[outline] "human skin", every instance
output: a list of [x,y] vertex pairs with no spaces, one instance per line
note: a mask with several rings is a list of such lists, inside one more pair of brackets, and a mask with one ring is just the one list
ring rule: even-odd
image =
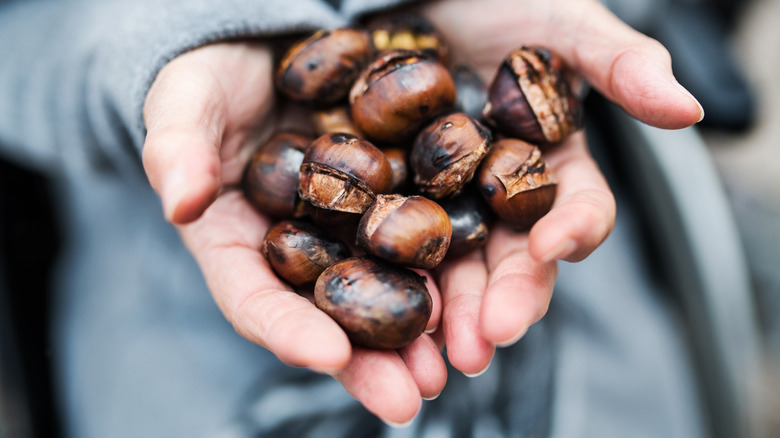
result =
[[[428,328],[433,334],[424,334],[409,346],[395,351],[377,351],[353,347],[339,325],[276,277],[258,249],[271,220],[254,210],[241,195],[238,183],[252,144],[268,135],[278,121],[274,113],[272,52],[265,44],[253,42],[234,42],[209,45],[180,55],[163,68],[148,92],[143,112],[147,133],[142,159],[151,185],[161,197],[165,217],[178,228],[183,240],[197,261],[216,303],[241,335],[274,353],[283,362],[332,375],[367,409],[390,424],[403,424],[415,418],[423,399],[438,396],[447,381],[446,367],[439,348],[445,341],[449,362],[466,375],[478,374],[488,367],[497,347],[514,344],[548,309],[557,272],[556,260],[577,261],[584,259],[607,238],[615,222],[615,201],[580,132],[545,153],[559,180],[558,193],[552,210],[527,233],[517,233],[502,224],[494,230],[485,248],[440,266],[428,280],[435,307]],[[488,80],[506,53],[522,44],[540,44],[553,50],[594,88],[623,107],[630,114],[653,126],[676,129],[699,122],[703,114],[696,100],[673,80],[668,52],[660,44],[630,29],[594,0],[453,0],[427,4],[418,10],[437,26],[451,45],[453,58],[470,63]]]

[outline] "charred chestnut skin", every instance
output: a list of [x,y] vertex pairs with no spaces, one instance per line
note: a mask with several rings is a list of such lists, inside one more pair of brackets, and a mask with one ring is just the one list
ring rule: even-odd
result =
[[349,98],[353,120],[360,129],[372,141],[391,144],[405,141],[411,138],[424,122],[449,110],[453,107],[456,96],[455,85],[449,72],[442,64],[420,52],[401,50],[387,51],[367,67],[356,80],[350,92]]
[[386,262],[370,256],[363,256],[343,260],[326,269],[320,276],[316,283],[314,293],[316,306],[325,312],[343,328],[353,343],[369,348],[380,349],[393,349],[400,348],[412,342],[424,331],[432,312],[432,300],[425,284],[425,278],[409,269]]
[[329,233],[309,223],[296,220],[286,220],[277,223],[268,229],[263,241],[262,252],[277,275],[284,280],[294,286],[302,286],[313,285],[322,272],[328,267],[341,260],[348,258],[351,254],[349,249],[345,244]]
[[518,230],[526,230],[551,209],[556,195],[557,182],[551,169],[542,159],[541,151],[536,146],[521,140],[508,138],[496,141],[483,161],[476,178],[479,190],[493,211],[502,219]]
[[242,187],[245,197],[256,209],[273,217],[280,219],[296,217],[302,212],[302,203],[297,193],[300,167],[305,151],[312,139],[308,136],[290,132],[280,132],[275,134],[258,148],[254,153],[247,164],[242,177]]
[[489,87],[488,101],[483,110],[483,119],[507,136],[521,139],[542,146],[560,142],[583,126],[583,112],[580,100],[572,91],[564,76],[562,60],[545,48],[524,46],[513,51],[504,59]]
[[306,104],[319,107],[328,106],[345,99],[355,79],[374,56],[374,50],[370,36],[366,31],[352,28],[340,28],[329,30],[320,30],[289,48],[280,62],[276,72],[275,80],[277,89],[293,100]]
[[369,142],[356,136],[344,133],[325,134],[315,140],[306,151],[300,169],[299,196],[316,207],[339,212],[358,214],[364,213],[374,201],[377,195],[389,191],[392,181],[392,169],[382,151]]
[[490,229],[494,219],[494,215],[480,194],[472,185],[469,189],[456,196],[438,201],[449,217],[452,228],[452,236],[446,259],[455,258],[482,247],[486,244],[490,234]]
[[448,216],[442,207],[435,202],[422,196],[404,196],[396,194],[392,195],[379,195],[376,201],[362,217],[357,230],[357,246],[368,253],[388,261],[412,268],[431,269],[437,266],[444,258],[448,250],[452,234],[452,227]]
[[490,131],[479,122],[464,113],[456,112],[437,118],[421,130],[414,140],[410,154],[410,165],[413,171],[415,185],[422,194],[433,199],[440,199],[459,193],[467,183],[471,181],[477,168],[489,149],[492,138]]

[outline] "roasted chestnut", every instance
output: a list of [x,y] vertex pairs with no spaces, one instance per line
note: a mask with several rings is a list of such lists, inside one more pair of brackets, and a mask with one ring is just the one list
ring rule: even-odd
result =
[[439,203],[448,215],[452,226],[452,237],[446,258],[454,258],[470,252],[485,245],[489,236],[489,232],[493,221],[493,214],[489,207],[474,186],[470,185],[468,189],[456,196],[439,201]]
[[464,64],[459,64],[453,68],[451,74],[456,87],[456,93],[455,110],[466,114],[475,119],[481,119],[483,109],[487,102],[488,90],[487,85],[472,68]]
[[562,61],[550,51],[537,47],[522,47],[510,53],[502,63],[489,87],[488,101],[483,110],[483,118],[507,136],[522,139],[543,146],[550,143],[560,142],[573,132],[581,128],[583,123],[582,105],[565,80],[562,69]]
[[415,139],[410,154],[410,165],[413,171],[415,185],[422,194],[435,199],[439,199],[458,193],[472,178],[480,162],[488,151],[492,137],[490,131],[477,121],[463,113],[452,113],[438,118],[422,129]]
[[540,148],[521,140],[507,138],[494,142],[489,153],[485,158],[478,172],[477,179],[478,188],[492,210],[501,218],[519,230],[528,229],[551,209],[556,195],[557,182],[551,170],[542,159]]
[[374,56],[374,51],[369,34],[364,30],[348,28],[340,28],[331,30],[320,30],[289,48],[280,62],[275,77],[277,89],[292,99],[304,103],[319,106],[331,105],[345,98],[355,79]]
[[438,60],[443,64],[447,65],[449,49],[443,37],[433,25],[423,17],[416,14],[398,13],[396,14],[383,15],[368,24],[368,28],[375,48],[379,51],[394,50],[400,49],[422,51]]
[[273,225],[266,233],[262,247],[262,251],[275,273],[281,278],[294,286],[312,285],[326,268],[351,255],[348,247],[342,242],[327,232],[311,224],[295,220],[286,220]]
[[357,127],[352,120],[348,105],[344,104],[321,109],[314,111],[312,115],[312,120],[315,131],[319,136],[331,133],[345,133],[360,137],[364,137],[364,135]]
[[379,260],[375,258],[365,256],[343,260],[326,269],[317,280],[314,293],[316,306],[325,312],[339,324],[355,344],[378,349],[393,349],[402,347],[412,342],[424,331],[432,312],[432,299],[425,285],[425,278],[409,269]]
[[359,247],[368,253],[389,261],[412,268],[431,269],[435,267],[442,261],[449,247],[452,231],[450,220],[444,209],[435,202],[421,196],[379,195],[376,201],[362,217],[358,226],[356,242]]
[[436,60],[420,52],[395,50],[386,52],[367,67],[356,80],[349,94],[352,117],[357,126],[373,141],[388,143],[399,143],[412,137],[424,122],[452,108],[456,97],[455,86],[448,70]]
[[408,151],[401,148],[384,148],[382,150],[391,166],[393,174],[390,192],[393,193],[404,191],[410,179],[409,176],[408,162],[407,164]]
[[281,132],[274,135],[264,143],[256,150],[245,168],[242,178],[242,187],[246,198],[257,210],[276,218],[288,218],[298,216],[302,211],[302,203],[297,193],[300,166],[303,160],[305,150],[311,141],[310,137],[290,132]]
[[346,133],[334,133],[324,135],[315,140],[306,151],[300,169],[300,181],[298,191],[301,198],[320,208],[342,212],[360,214],[366,211],[373,202],[378,194],[388,192],[392,182],[392,168],[382,152],[368,141]]

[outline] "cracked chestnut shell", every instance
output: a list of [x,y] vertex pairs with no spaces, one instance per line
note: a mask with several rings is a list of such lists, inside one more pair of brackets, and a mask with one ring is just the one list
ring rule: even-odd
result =
[[382,151],[369,142],[353,135],[342,133],[325,134],[315,140],[306,151],[300,169],[299,196],[316,207],[346,213],[363,214],[376,199],[377,194],[389,192],[392,181],[392,169]]
[[311,224],[295,220],[286,220],[278,223],[269,228],[264,238],[262,251],[275,273],[282,279],[294,286],[303,286],[313,284],[324,270],[335,263],[350,256],[349,248],[342,242],[327,232]]
[[453,107],[456,96],[455,86],[449,71],[438,61],[420,52],[400,50],[387,51],[367,67],[354,83],[349,96],[353,122],[373,141],[388,143],[399,143],[412,137],[424,122],[445,112]]
[[476,120],[463,113],[453,113],[438,118],[422,129],[415,139],[410,154],[410,165],[413,171],[415,185],[422,194],[436,200],[459,193],[467,183],[471,181],[477,168],[489,149],[492,137],[490,131]]
[[528,229],[551,209],[556,195],[557,182],[551,170],[542,159],[542,155],[538,147],[521,140],[507,138],[494,142],[490,151],[483,161],[476,178],[478,188],[492,210],[501,218],[519,230]]
[[325,312],[340,325],[355,344],[377,349],[395,349],[407,345],[416,339],[424,331],[432,312],[432,300],[425,284],[425,278],[409,269],[389,263],[369,256],[344,259],[326,269],[317,280],[314,293],[316,306]]
[[279,132],[270,138],[257,149],[248,162],[242,177],[242,187],[245,196],[252,205],[260,211],[276,218],[286,218],[298,216],[302,211],[302,203],[297,193],[300,166],[303,160],[305,150],[311,142],[311,137],[290,132]]
[[374,56],[374,51],[370,36],[367,31],[350,28],[339,28],[330,30],[320,30],[289,48],[283,57],[277,69],[275,79],[277,89],[293,100],[316,106],[326,106],[345,99],[353,82]]
[[379,195],[376,201],[361,219],[358,227],[356,240],[358,247],[369,253],[385,260],[412,268],[431,269],[437,266],[445,256],[450,244],[452,229],[449,217],[442,207],[432,200],[419,196]]
[[551,52],[543,48],[535,47],[522,47],[510,53],[500,66],[489,87],[488,101],[483,110],[483,119],[507,136],[521,139],[541,145],[560,142],[583,126],[582,104],[572,91],[564,77],[561,60]]

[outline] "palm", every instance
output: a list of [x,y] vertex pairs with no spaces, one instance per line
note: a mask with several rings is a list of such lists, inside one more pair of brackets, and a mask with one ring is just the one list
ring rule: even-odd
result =
[[[144,162],[152,184],[161,194],[167,217],[177,225],[183,240],[197,260],[217,304],[239,333],[253,342],[268,349],[286,363],[332,374],[370,410],[389,421],[405,422],[418,411],[422,397],[432,397],[440,392],[446,378],[445,366],[438,347],[429,335],[423,335],[410,345],[397,351],[376,351],[352,348],[346,335],[334,321],[276,277],[259,250],[271,220],[252,208],[238,188],[244,164],[256,145],[275,127],[270,54],[263,46],[232,44],[205,47],[181,56],[162,71],[149,93],[145,108],[145,118],[149,132],[144,149]],[[433,281],[428,281],[434,302],[438,302],[438,293]],[[431,327],[437,324],[439,306],[435,304]],[[183,172],[188,184],[177,186]]]

